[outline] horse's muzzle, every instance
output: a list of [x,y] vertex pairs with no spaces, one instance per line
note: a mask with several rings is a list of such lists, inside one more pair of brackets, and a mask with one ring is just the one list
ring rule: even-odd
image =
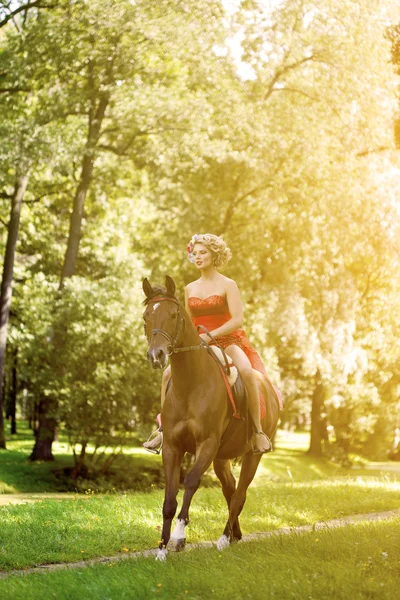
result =
[[168,359],[167,353],[163,349],[159,348],[149,348],[147,355],[148,360],[151,364],[154,369],[163,369],[167,365]]

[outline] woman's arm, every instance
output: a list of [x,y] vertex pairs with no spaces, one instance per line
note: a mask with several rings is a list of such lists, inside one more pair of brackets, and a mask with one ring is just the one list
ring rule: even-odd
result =
[[231,333],[237,329],[242,327],[243,321],[243,306],[239,290],[237,284],[232,280],[228,280],[226,284],[226,297],[231,319],[216,329],[210,332],[215,337]]

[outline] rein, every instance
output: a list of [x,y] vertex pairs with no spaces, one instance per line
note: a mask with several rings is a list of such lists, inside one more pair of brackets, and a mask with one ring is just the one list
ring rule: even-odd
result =
[[202,340],[200,344],[192,346],[180,347],[176,347],[181,331],[184,327],[184,318],[181,313],[179,301],[173,297],[157,296],[149,300],[148,304],[152,302],[170,301],[175,303],[178,307],[178,312],[179,318],[175,332],[172,337],[162,329],[154,328],[147,337],[148,342],[153,334],[159,334],[164,336],[168,340],[167,353],[168,356],[175,354],[203,349],[206,349],[216,361],[223,369],[228,377],[230,374],[230,369],[227,357],[224,349],[220,346],[212,335],[205,327],[201,325],[196,328],[198,332],[201,330],[207,335],[222,352],[226,366],[223,366],[212,351],[209,345]]
[[[216,341],[210,332],[203,326],[197,326],[197,332],[201,330],[208,335],[213,342],[221,349],[225,360],[225,366],[221,363],[208,344],[202,340],[200,344],[192,346],[180,347],[176,347],[181,332],[185,325],[185,321],[180,310],[181,306],[178,300],[173,297],[161,296],[157,296],[148,300],[148,303],[167,301],[174,302],[178,307],[178,311],[179,319],[173,337],[163,330],[158,328],[153,328],[147,338],[149,343],[152,334],[158,334],[162,335],[168,340],[167,353],[168,356],[184,352],[188,352],[197,350],[206,349],[208,353],[218,365],[221,371],[229,398],[233,409],[233,417],[241,418],[237,411],[231,388],[227,378],[230,374],[230,368],[226,354],[223,349]],[[146,334],[146,323],[145,325],[145,336]]]

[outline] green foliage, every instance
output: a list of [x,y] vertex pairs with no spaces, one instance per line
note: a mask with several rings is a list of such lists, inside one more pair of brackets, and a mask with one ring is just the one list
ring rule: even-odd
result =
[[[184,252],[188,239],[194,232],[209,231],[224,235],[235,256],[225,272],[239,283],[246,309],[246,329],[262,355],[273,380],[281,385],[285,399],[284,423],[309,423],[311,401],[318,372],[325,390],[324,409],[331,426],[330,442],[335,452],[367,451],[382,456],[390,448],[399,408],[399,193],[398,158],[393,148],[392,121],[397,107],[396,78],[389,60],[396,60],[399,13],[390,3],[286,0],[275,5],[247,1],[225,11],[223,3],[97,1],[76,0],[20,12],[1,29],[0,108],[2,112],[0,156],[0,212],[4,221],[15,172],[23,166],[32,170],[22,217],[10,343],[19,353],[20,404],[55,395],[73,443],[118,446],[132,430],[152,419],[157,411],[159,381],[144,364],[145,346],[141,335],[140,280],[145,275],[160,282],[167,273],[175,278],[179,290],[196,275]],[[57,290],[65,254],[73,198],[83,179],[83,163],[89,157],[93,162],[84,208],[75,274],[60,297]],[[241,40],[241,77],[230,49],[240,50],[232,40]],[[393,22],[391,40],[386,27]]]
[[[155,380],[148,377],[148,368],[145,358],[146,351],[141,329],[140,303],[136,293],[132,291],[128,276],[124,288],[121,278],[111,277],[95,282],[77,278],[66,286],[64,293],[60,297],[54,282],[50,286],[40,275],[26,282],[18,307],[19,324],[17,337],[14,341],[19,350],[20,377],[30,397],[35,401],[43,395],[56,396],[59,400],[59,417],[65,425],[69,441],[73,445],[91,443],[96,449],[100,446],[120,447],[143,419],[147,420],[152,411],[153,399],[158,396]],[[61,348],[55,346],[55,331],[63,333],[63,343]]]

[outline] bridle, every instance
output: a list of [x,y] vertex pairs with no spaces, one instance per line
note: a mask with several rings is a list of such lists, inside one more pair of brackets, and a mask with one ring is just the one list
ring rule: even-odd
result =
[[176,347],[181,333],[185,328],[185,320],[181,313],[179,301],[175,297],[157,296],[148,300],[148,304],[164,301],[174,302],[178,307],[178,319],[173,337],[168,334],[168,333],[161,329],[157,328],[152,329],[148,336],[146,332],[146,322],[144,325],[145,334],[149,344],[152,335],[159,334],[165,337],[169,341],[166,351],[168,356],[173,354],[205,348],[209,346],[203,342],[198,345],[179,348]]
[[197,329],[202,331],[208,335],[215,345],[219,347],[223,354],[225,365],[221,365],[210,348],[210,347],[205,341],[201,340],[201,343],[197,345],[177,348],[176,345],[178,341],[181,331],[185,329],[185,321],[180,309],[180,303],[176,298],[167,296],[157,296],[150,299],[147,305],[154,302],[169,301],[174,302],[178,307],[178,320],[174,335],[171,337],[168,333],[161,329],[157,328],[152,329],[148,336],[146,332],[146,323],[144,323],[144,331],[149,344],[152,335],[157,334],[163,335],[167,339],[169,343],[166,351],[168,356],[179,353],[203,349],[206,349],[211,355],[225,371],[228,376],[230,375],[230,369],[228,360],[224,350],[205,327],[200,325]]

